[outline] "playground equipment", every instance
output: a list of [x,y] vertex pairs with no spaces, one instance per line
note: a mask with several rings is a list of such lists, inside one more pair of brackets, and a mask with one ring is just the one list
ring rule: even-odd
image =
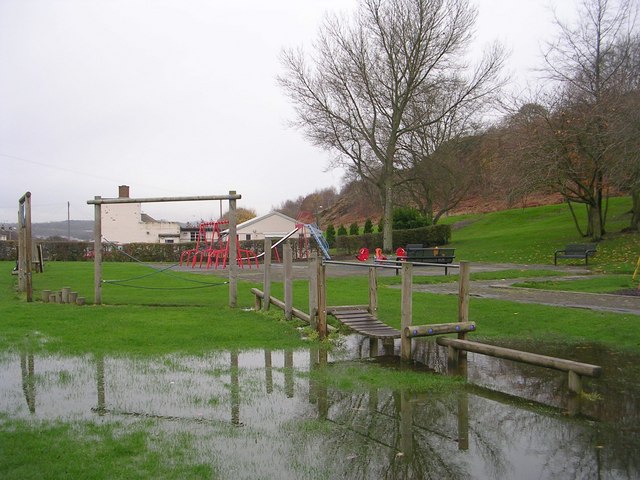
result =
[[323,232],[318,228],[316,224],[304,223],[297,223],[295,231],[299,231],[298,252],[298,258],[310,258],[310,253],[311,251],[308,239],[313,238],[318,246],[319,250],[322,254],[323,258],[327,260],[331,259],[329,252],[329,246],[323,235]]
[[27,302],[32,302],[33,298],[32,279],[32,265],[33,253],[31,223],[31,193],[27,192],[19,199],[18,221],[18,290],[22,292],[26,292]]
[[176,197],[130,198],[131,197],[105,198],[97,196],[92,200],[86,202],[94,207],[94,300],[97,305],[102,304],[102,286],[103,282],[102,267],[102,214],[101,207],[105,204],[138,203],[179,202],[194,201],[229,200],[229,226],[228,233],[230,246],[228,250],[229,262],[229,306],[233,308],[237,307],[237,253],[237,245],[236,224],[237,212],[236,201],[242,197],[234,191],[229,191],[228,195]]
[[[579,394],[582,390],[581,376],[599,377],[602,372],[602,367],[574,361],[527,352],[509,349],[467,340],[465,335],[476,330],[476,324],[469,321],[469,296],[470,268],[468,262],[462,262],[458,265],[448,265],[449,268],[459,268],[458,322],[421,325],[413,325],[412,312],[412,289],[413,265],[409,262],[402,262],[401,266],[330,261],[321,262],[318,258],[312,258],[309,267],[310,274],[309,291],[309,314],[292,310],[292,294],[283,302],[270,296],[270,288],[265,275],[265,291],[251,289],[256,297],[256,309],[260,309],[264,302],[283,308],[288,313],[309,322],[318,332],[320,338],[326,337],[328,328],[325,316],[330,314],[356,332],[370,338],[370,350],[377,351],[377,342],[380,338],[386,343],[400,337],[401,360],[411,361],[412,339],[418,337],[457,333],[458,339],[441,337],[437,338],[437,344],[448,347],[448,370],[453,373],[466,372],[466,352],[468,351],[568,372],[568,387],[571,392]],[[326,302],[326,266],[332,264],[364,266],[369,267],[369,305],[328,306]],[[376,268],[393,268],[401,270],[401,329],[397,330],[380,321],[377,317],[377,285]]]
[[[215,251],[223,250],[220,225],[226,225],[230,222],[226,221],[205,222],[201,222],[196,237],[196,246],[192,249],[188,249],[182,252],[180,258],[180,266],[191,263],[193,268],[196,264],[199,257],[201,267],[206,254],[210,258]],[[210,231],[210,237],[208,234]]]

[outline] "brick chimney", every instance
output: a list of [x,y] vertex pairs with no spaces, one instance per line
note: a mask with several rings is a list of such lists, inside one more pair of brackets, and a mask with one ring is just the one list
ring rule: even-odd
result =
[[121,185],[118,187],[119,191],[119,198],[129,198],[129,188],[131,188],[127,185]]

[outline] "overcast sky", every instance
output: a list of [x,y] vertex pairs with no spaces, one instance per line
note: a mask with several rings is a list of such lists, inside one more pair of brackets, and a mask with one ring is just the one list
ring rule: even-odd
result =
[[[340,187],[341,171],[326,171],[331,154],[307,144],[301,133],[286,126],[294,111],[275,80],[282,71],[279,56],[283,47],[310,46],[326,11],[349,13],[357,0],[127,0],[0,0],[0,163],[1,167],[0,222],[17,222],[17,201],[27,190],[32,192],[33,222],[66,220],[68,201],[72,219],[93,219],[93,208],[85,202],[95,196],[116,197],[118,184],[130,185],[132,197],[219,195],[235,190],[243,196],[238,205],[264,214],[283,202],[328,186]],[[551,6],[561,15],[571,15],[578,0],[471,0],[479,9],[476,48],[498,39],[512,52],[508,67],[515,84],[521,86],[535,75],[529,70],[540,64],[540,44],[553,36]],[[216,202],[146,204],[142,210],[159,219],[182,221],[217,218],[220,207]]]

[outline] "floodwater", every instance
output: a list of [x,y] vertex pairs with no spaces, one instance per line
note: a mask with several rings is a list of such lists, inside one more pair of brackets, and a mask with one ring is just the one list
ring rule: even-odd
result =
[[[84,356],[66,357],[0,352],[0,412],[11,418],[73,422],[145,422],[143,427],[171,435],[188,433],[193,440],[193,460],[211,464],[219,478],[348,479],[631,479],[640,478],[640,388],[639,359],[588,346],[581,350],[579,360],[604,366],[604,376],[584,382],[591,398],[581,398],[568,394],[566,374],[480,355],[468,354],[468,378],[471,385],[452,394],[411,393],[380,388],[355,393],[324,385],[310,370],[323,369],[330,375],[332,363],[372,362],[389,369],[398,364],[397,357],[387,355],[370,359],[368,339],[353,335],[339,351],[328,354],[318,350],[229,352],[216,351],[201,357],[169,356],[153,359]],[[415,358],[437,373],[446,371],[446,352],[432,342],[422,341],[414,343]],[[538,353],[564,355],[535,346]]]

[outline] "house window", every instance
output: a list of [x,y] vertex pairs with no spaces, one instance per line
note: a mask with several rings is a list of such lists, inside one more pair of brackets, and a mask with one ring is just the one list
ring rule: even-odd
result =
[[191,231],[190,234],[190,241],[194,242],[195,241],[197,240],[197,233],[199,232]]
[[173,244],[174,242],[174,240],[172,239],[167,239],[166,238],[165,243],[169,244]]
[[245,237],[246,237],[245,240],[251,240],[251,234],[246,234]]

